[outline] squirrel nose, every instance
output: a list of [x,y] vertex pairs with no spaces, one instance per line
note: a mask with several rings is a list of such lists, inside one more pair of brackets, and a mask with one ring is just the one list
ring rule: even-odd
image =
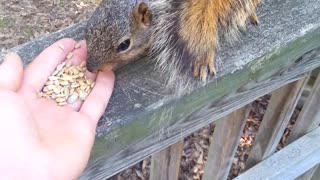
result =
[[86,67],[88,71],[92,73],[96,73],[97,72],[97,68],[96,68],[93,66],[89,64],[87,64]]

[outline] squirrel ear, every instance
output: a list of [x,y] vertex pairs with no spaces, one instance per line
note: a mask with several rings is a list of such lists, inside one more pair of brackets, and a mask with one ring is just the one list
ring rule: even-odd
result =
[[136,18],[138,21],[138,23],[142,23],[143,25],[148,26],[151,24],[152,18],[152,14],[149,8],[146,3],[142,2],[140,3],[135,7],[134,14]]

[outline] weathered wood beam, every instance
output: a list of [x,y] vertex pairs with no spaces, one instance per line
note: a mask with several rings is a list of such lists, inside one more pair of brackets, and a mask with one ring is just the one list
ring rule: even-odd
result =
[[182,139],[181,141],[180,141],[153,155],[151,159],[150,178],[150,180],[178,180],[180,165],[184,142]]
[[[295,180],[311,180],[312,178],[313,176],[314,178],[315,172],[319,169],[319,165],[316,166],[307,171],[303,174],[296,178]],[[319,180],[320,176],[317,176],[315,180]]]
[[313,87],[311,92],[300,113],[292,130],[289,137],[288,142],[289,143],[290,143],[319,126],[320,122],[320,75],[319,75],[316,80]]
[[320,163],[320,128],[317,128],[304,136],[300,138],[263,161],[258,164],[237,177],[235,180],[262,180],[267,178],[274,180],[294,179],[314,166]]
[[[262,7],[257,10],[260,17],[260,25],[256,27],[250,26],[246,34],[241,37],[241,41],[229,47],[222,41],[219,53],[218,73],[215,79],[210,80],[205,86],[196,82],[194,87],[189,94],[179,98],[172,92],[165,90],[163,75],[152,68],[152,59],[143,59],[120,69],[116,73],[116,80],[115,89],[106,112],[98,124],[97,135],[90,162],[81,179],[105,179],[162,149],[178,141],[182,138],[249,103],[257,98],[301,77],[301,75],[320,66],[319,56],[320,36],[320,2],[316,0],[297,0],[285,1],[267,0]],[[84,24],[79,24],[65,30],[14,48],[13,50],[22,56],[23,62],[27,64],[43,49],[55,41],[63,37],[73,37],[77,39],[83,39]]]
[[228,176],[234,157],[234,155],[240,142],[240,138],[242,134],[245,123],[250,109],[249,110],[250,104],[218,120],[216,123],[213,135],[212,136],[213,138],[209,148],[208,157],[205,165],[205,169],[203,177],[203,180],[226,180]]
[[249,154],[249,156],[245,165],[245,171],[274,153],[278,145],[292,115],[294,111],[296,105],[302,93],[304,86],[308,83],[309,76],[305,75],[303,79],[297,81],[289,84],[279,89],[275,90],[272,94],[271,98],[264,116],[260,126],[252,148]]
[[313,174],[312,178],[310,179],[313,180],[319,180],[320,176],[320,165],[318,165],[317,168]]
[[[289,136],[288,143],[291,143],[305,134],[318,127],[320,123],[320,76],[319,74],[308,97],[303,107]],[[320,166],[316,166],[298,178],[296,179],[299,180],[307,180],[311,179],[316,171],[320,171]]]

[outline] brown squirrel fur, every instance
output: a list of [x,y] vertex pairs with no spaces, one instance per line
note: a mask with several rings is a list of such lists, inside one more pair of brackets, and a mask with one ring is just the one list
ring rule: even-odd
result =
[[154,0],[142,2],[138,2],[130,0],[104,0],[96,10],[88,22],[86,34],[86,38],[88,45],[88,58],[87,67],[89,71],[94,72],[108,68],[116,69],[124,65],[147,55],[153,56],[156,60],[156,66],[167,76],[170,83],[175,82],[179,79],[184,80],[188,79],[192,73],[194,77],[199,77],[202,81],[206,80],[209,73],[213,75],[216,71],[214,60],[219,40],[219,34],[223,34],[229,42],[237,38],[240,30],[245,27],[245,23],[248,18],[254,24],[258,24],[258,19],[256,15],[256,8],[261,0]]

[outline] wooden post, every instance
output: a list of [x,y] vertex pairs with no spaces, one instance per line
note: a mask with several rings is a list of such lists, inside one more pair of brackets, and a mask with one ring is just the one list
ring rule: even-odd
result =
[[303,88],[307,82],[309,76],[305,75],[303,79],[297,81],[289,84],[273,92],[271,99],[264,116],[255,141],[252,150],[250,151],[248,159],[245,165],[244,171],[252,167],[259,162],[263,160],[274,153],[279,142],[284,132],[291,117],[295,107],[303,90]]
[[[316,166],[312,168],[294,180],[309,180],[313,177],[314,177],[315,172],[319,169],[319,166]],[[318,178],[314,180],[319,180],[320,177],[318,176],[316,177]]]
[[[320,122],[320,75],[318,75],[311,92],[305,103],[293,128],[290,134],[288,141],[289,144],[302,136],[307,133],[318,127]],[[320,177],[314,172],[319,172],[320,170],[320,166],[316,166],[298,178],[299,180],[303,180],[307,179],[308,180],[312,177],[313,179],[316,178],[320,179]]]
[[320,176],[320,167],[318,164],[318,167],[313,174],[312,178],[310,179],[313,180],[319,180]]
[[184,141],[182,140],[171,146],[153,155],[151,160],[150,179],[151,180],[176,180],[178,179],[179,171],[181,156],[182,154]]
[[240,139],[245,123],[247,117],[249,112],[249,105],[248,105],[234,112],[219,120],[216,124],[213,135],[212,143],[209,148],[208,159],[205,166],[205,170],[203,180],[222,180],[227,179],[227,177],[231,167],[233,158],[239,143]]
[[320,75],[319,75],[316,80],[313,87],[311,92],[305,103],[293,128],[290,134],[288,141],[290,143],[319,126],[320,116]]

